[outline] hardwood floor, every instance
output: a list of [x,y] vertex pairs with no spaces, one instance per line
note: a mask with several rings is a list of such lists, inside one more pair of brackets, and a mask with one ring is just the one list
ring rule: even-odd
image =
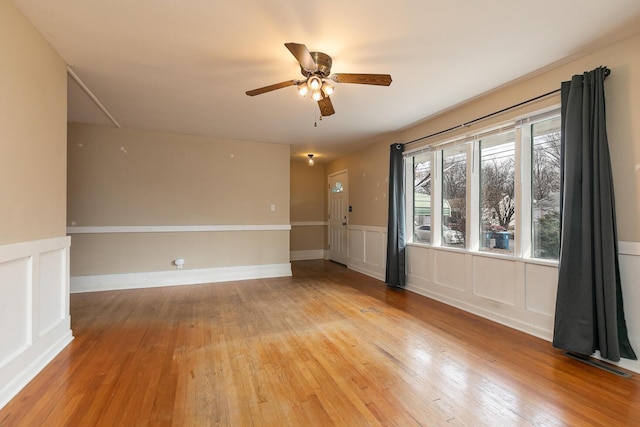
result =
[[406,291],[391,290],[378,281],[325,261],[293,262],[294,277],[226,283],[71,295],[72,328],[76,339],[0,412],[0,426],[138,426],[155,425],[196,426],[374,426],[378,425],[465,426],[625,426],[640,425],[640,383],[638,374],[628,380],[570,359],[548,343]]

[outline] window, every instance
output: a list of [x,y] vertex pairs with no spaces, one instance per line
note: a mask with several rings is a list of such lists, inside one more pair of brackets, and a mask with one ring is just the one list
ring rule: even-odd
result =
[[334,186],[331,189],[331,193],[340,193],[344,191],[344,189],[342,184],[340,181],[336,181]]
[[480,217],[481,223],[480,250],[502,253],[514,253],[513,239],[515,229],[516,209],[515,186],[515,130],[490,136],[479,141],[480,147]]
[[500,255],[552,260],[558,260],[560,241],[560,150],[561,122],[559,109],[529,115],[499,128],[484,130],[433,146],[405,152],[405,175],[407,188],[414,188],[407,192],[406,207],[407,236],[411,236],[414,242]]
[[442,155],[442,246],[465,247],[467,187],[467,162],[466,145],[458,145],[453,147],[443,150]]
[[431,177],[431,154],[428,150],[413,157],[413,241],[423,243],[431,243]]
[[532,222],[532,256],[536,258],[559,259],[560,239],[560,132],[561,127],[560,117],[554,117],[531,125],[532,150],[531,161],[532,210],[531,214]]

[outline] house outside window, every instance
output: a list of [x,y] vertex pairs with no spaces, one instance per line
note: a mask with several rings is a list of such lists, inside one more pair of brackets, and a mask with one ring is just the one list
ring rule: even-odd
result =
[[432,213],[431,206],[431,186],[432,182],[431,165],[431,154],[429,150],[418,154],[413,157],[413,241],[423,243],[431,243],[431,217]]

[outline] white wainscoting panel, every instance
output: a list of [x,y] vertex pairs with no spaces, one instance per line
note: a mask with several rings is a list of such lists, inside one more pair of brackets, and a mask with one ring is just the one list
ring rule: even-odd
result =
[[69,302],[69,236],[0,246],[0,408],[14,396],[58,354],[73,338],[70,327]]
[[30,345],[31,341],[31,315],[30,286],[23,286],[30,282],[31,264],[30,256],[20,259],[8,261],[0,263],[0,326],[0,359],[0,367],[2,362],[10,360]]
[[408,246],[406,253],[406,263],[407,277],[411,277],[415,281],[427,283],[432,274],[435,275],[435,271],[433,259],[435,255],[435,251],[433,251],[427,247],[419,247],[415,246],[410,248]]
[[[640,357],[640,287],[638,278],[640,277],[640,242],[620,242],[619,247],[619,252],[620,268],[622,283],[622,291],[624,302],[624,310],[628,333],[631,344],[636,354]],[[617,364],[627,369],[640,373],[640,361],[635,361],[623,359]]]
[[350,263],[364,263],[365,251],[365,231],[361,229],[353,229],[349,226],[348,233],[348,256]]
[[65,311],[68,307],[68,291],[64,295],[61,291],[60,284],[68,281],[66,268],[65,251],[59,250],[41,253],[39,257],[39,287],[37,287],[39,312],[40,336],[46,334],[69,314],[69,310],[65,315]]
[[348,236],[349,242],[348,251],[348,268],[349,268],[380,280],[384,280],[385,275],[386,253],[387,229],[383,227],[348,225]]
[[473,269],[472,273],[473,281],[473,292],[477,296],[497,302],[514,306],[516,302],[516,286],[515,261],[508,259],[503,259],[484,256],[473,256]]
[[[526,261],[518,260],[465,251],[457,251],[445,248],[411,244],[407,248],[408,259],[407,274],[407,289],[480,316],[545,339],[550,339],[551,333],[552,316],[528,310],[525,283]],[[538,307],[539,311],[549,310],[547,307]],[[534,303],[539,303],[538,299],[533,298]]]
[[535,264],[525,264],[525,301],[526,309],[533,312],[552,317],[555,315],[555,308],[558,274],[558,270],[557,266],[551,266]]
[[454,252],[443,250],[433,251],[433,268],[434,284],[460,291],[464,291],[466,282],[465,253],[459,252]]
[[365,264],[377,269],[381,269],[385,265],[386,259],[386,232],[383,233],[377,230],[365,230],[365,259],[364,257]]

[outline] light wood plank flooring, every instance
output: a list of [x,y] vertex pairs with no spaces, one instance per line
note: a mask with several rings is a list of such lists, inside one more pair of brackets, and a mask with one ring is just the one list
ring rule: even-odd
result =
[[0,411],[0,426],[375,426],[382,425],[411,426],[640,426],[640,374],[627,380],[566,357],[548,343],[406,291],[390,290],[382,283],[328,261],[293,262],[294,277],[251,281],[71,295],[72,328],[76,339],[16,397]]

